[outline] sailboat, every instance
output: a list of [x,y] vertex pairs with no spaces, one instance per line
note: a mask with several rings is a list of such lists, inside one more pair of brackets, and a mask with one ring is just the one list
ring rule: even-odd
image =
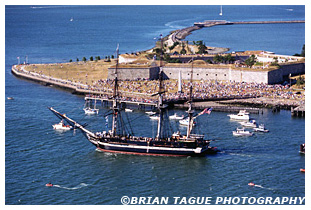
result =
[[222,4],[221,6],[219,15],[222,16],[223,15],[222,10]]
[[[118,47],[117,50],[117,61],[115,71],[114,87],[113,96],[113,101],[111,109],[112,113],[112,123],[111,130],[100,132],[93,132],[87,129],[82,125],[70,118],[66,115],[59,112],[51,107],[49,109],[58,117],[66,120],[70,124],[76,128],[80,129],[90,142],[99,150],[104,152],[141,155],[164,156],[204,156],[207,154],[213,154],[217,153],[217,148],[210,146],[211,140],[203,140],[204,135],[191,134],[193,120],[192,97],[190,96],[188,114],[189,114],[189,122],[187,130],[187,135],[183,135],[179,132],[168,135],[168,125],[169,121],[166,110],[168,106],[163,101],[164,88],[163,81],[163,73],[161,60],[160,59],[159,82],[159,91],[153,95],[158,95],[158,102],[157,107],[159,115],[157,129],[157,133],[155,137],[135,136],[133,134],[125,132],[125,124],[121,116],[123,111],[119,104],[117,68],[118,68]],[[189,93],[192,94],[192,86]],[[163,45],[162,36],[161,38],[162,47]]]

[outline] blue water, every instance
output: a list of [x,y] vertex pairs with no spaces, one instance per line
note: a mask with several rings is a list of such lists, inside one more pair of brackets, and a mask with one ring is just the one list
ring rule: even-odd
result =
[[[204,197],[231,196],[266,197],[305,196],[305,176],[298,170],[305,167],[305,158],[298,153],[299,145],[305,141],[305,120],[301,118],[292,118],[289,111],[284,111],[274,114],[269,110],[264,110],[264,114],[252,115],[257,121],[266,125],[270,132],[246,138],[234,138],[231,133],[239,124],[228,119],[227,113],[215,112],[198,118],[201,132],[210,138],[215,140],[212,144],[223,151],[214,156],[198,158],[146,157],[127,155],[119,155],[97,152],[79,131],[59,133],[54,131],[51,126],[59,121],[46,107],[50,105],[80,122],[87,122],[91,130],[95,131],[104,129],[103,115],[106,109],[101,107],[99,116],[85,116],[82,110],[84,102],[83,98],[62,90],[44,86],[14,77],[10,72],[11,66],[17,63],[17,56],[23,63],[26,55],[30,63],[46,63],[61,62],[84,57],[113,55],[119,42],[121,53],[149,49],[154,45],[154,38],[160,34],[167,35],[169,31],[189,26],[198,21],[213,19],[219,19],[219,6],[33,6],[5,6],[5,27],[5,96],[14,97],[14,100],[5,100],[5,204],[121,204],[120,200],[122,196],[152,196],[185,197],[196,196]],[[229,47],[233,50],[264,49],[282,54],[300,53],[304,41],[304,24],[283,24],[279,25],[258,25],[220,26],[198,30],[186,39],[204,40],[207,45]],[[231,21],[256,20],[303,20],[305,16],[304,6],[278,6],[223,6],[223,19]],[[130,114],[130,118],[140,119],[133,124],[135,134],[153,136],[155,132],[155,122],[150,121],[143,113],[138,111]],[[248,182],[253,182],[264,187],[248,187]],[[56,187],[44,187],[47,182],[52,182]],[[181,115],[183,110],[171,110],[170,114],[176,112]]]

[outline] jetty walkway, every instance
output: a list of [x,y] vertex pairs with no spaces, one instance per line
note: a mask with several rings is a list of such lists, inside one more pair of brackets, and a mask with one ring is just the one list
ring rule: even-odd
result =
[[280,24],[299,23],[305,23],[305,20],[294,20],[274,21],[232,21],[234,22],[223,20],[206,20],[208,21],[200,22],[195,22],[193,26],[187,27],[176,31],[169,36],[170,39],[172,39],[168,42],[177,42],[182,40],[186,38],[186,36],[190,35],[191,32],[202,28],[205,27],[210,27],[218,25],[224,25],[243,24]]
[[[150,101],[151,102],[147,102],[132,100],[122,100],[122,99],[118,101],[121,105],[122,108],[130,107],[127,105],[133,106],[137,106],[139,110],[140,109],[146,109],[146,107],[149,107],[151,109],[155,109],[157,105],[157,103]],[[108,105],[108,104],[113,102],[113,99],[106,97],[108,96],[92,95],[87,95],[84,97],[85,101],[101,101],[102,106],[104,104]]]

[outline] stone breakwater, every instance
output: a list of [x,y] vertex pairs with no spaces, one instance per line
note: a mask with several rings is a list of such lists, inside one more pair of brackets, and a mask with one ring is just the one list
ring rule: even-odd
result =
[[172,42],[180,41],[184,39],[189,35],[190,35],[192,31],[198,30],[204,27],[210,27],[218,25],[224,25],[243,24],[277,24],[300,23],[305,23],[305,20],[298,20],[278,21],[234,21],[234,22],[223,20],[212,20],[208,21],[200,22],[195,22],[193,26],[190,26],[176,31],[172,33],[172,34],[170,37]]

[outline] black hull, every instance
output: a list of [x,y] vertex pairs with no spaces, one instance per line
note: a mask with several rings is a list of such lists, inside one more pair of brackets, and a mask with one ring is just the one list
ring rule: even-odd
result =
[[98,150],[105,152],[125,154],[139,155],[154,156],[187,156],[200,157],[205,156],[209,154],[217,154],[217,149],[213,147],[206,146],[202,148],[198,147],[194,148],[179,147],[159,146],[148,146],[147,143],[144,144],[140,142],[134,143],[136,142],[131,142],[131,144],[127,144],[114,142],[102,142],[88,137],[89,141],[96,146]]
[[94,133],[84,128],[84,126],[71,119],[64,114],[62,114],[52,108],[49,108],[53,113],[61,119],[65,119],[70,125],[81,130],[88,140],[100,150],[106,152],[129,154],[142,155],[165,156],[205,156],[208,154],[215,154],[218,152],[217,148],[209,146],[210,142],[209,140],[203,140],[203,138],[197,135],[189,138],[187,138],[180,136],[173,136],[170,138],[165,138],[161,139],[145,137],[125,136],[112,136],[106,132],[100,133]]

